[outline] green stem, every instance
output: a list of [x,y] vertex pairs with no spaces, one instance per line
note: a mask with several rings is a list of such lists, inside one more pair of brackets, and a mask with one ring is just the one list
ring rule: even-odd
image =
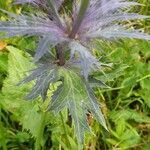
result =
[[41,120],[38,131],[38,135],[36,139],[35,146],[35,150],[41,150],[41,143],[43,136],[43,135],[45,124],[46,112],[42,112],[41,119]]

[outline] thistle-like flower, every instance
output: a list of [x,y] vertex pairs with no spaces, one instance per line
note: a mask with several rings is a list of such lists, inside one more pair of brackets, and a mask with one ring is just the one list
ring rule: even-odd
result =
[[89,128],[86,117],[88,111],[92,112],[98,121],[107,129],[105,120],[99,108],[99,104],[96,100],[91,88],[90,83],[93,82],[98,86],[104,83],[88,76],[90,72],[101,69],[102,64],[92,55],[91,48],[92,50],[91,44],[94,39],[106,39],[104,40],[123,38],[133,38],[150,40],[150,36],[140,32],[139,30],[134,30],[128,29],[120,22],[129,20],[149,18],[150,17],[132,13],[128,13],[128,11],[123,11],[128,9],[132,6],[140,5],[139,3],[133,2],[129,2],[126,0],[73,0],[73,10],[70,11],[71,15],[66,13],[63,8],[63,12],[60,12],[60,7],[64,0],[16,0],[13,4],[23,4],[28,3],[38,8],[41,13],[29,15],[17,15],[1,10],[12,18],[10,21],[0,22],[0,31],[6,33],[0,38],[7,38],[15,36],[21,36],[25,35],[32,36],[40,36],[38,47],[33,60],[40,66],[33,71],[23,82],[28,82],[32,80],[36,80],[36,83],[31,92],[27,97],[31,99],[37,98],[40,94],[44,101],[47,97],[47,92],[50,85],[60,80],[62,83],[54,93],[52,100],[49,106],[49,110],[56,112],[61,111],[66,105],[68,108],[75,124],[75,128],[78,139],[79,142],[83,141],[84,130],[89,130]]

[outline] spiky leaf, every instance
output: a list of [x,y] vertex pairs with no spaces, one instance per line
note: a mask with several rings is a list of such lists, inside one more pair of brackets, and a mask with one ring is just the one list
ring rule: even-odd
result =
[[57,91],[54,94],[52,98],[52,101],[49,107],[49,110],[51,110],[57,113],[63,109],[65,107],[67,107],[68,108],[73,119],[75,125],[75,129],[78,141],[78,143],[84,142],[83,141],[83,139],[85,131],[90,131],[89,124],[88,126],[87,119],[87,115],[89,111],[93,113],[93,114],[100,123],[106,128],[106,125],[104,117],[101,112],[100,109],[99,105],[95,97],[91,88],[85,82],[81,77],[74,72],[70,70],[64,69],[60,69],[59,72],[60,76],[64,77],[63,78],[62,83],[63,84],[59,86]]

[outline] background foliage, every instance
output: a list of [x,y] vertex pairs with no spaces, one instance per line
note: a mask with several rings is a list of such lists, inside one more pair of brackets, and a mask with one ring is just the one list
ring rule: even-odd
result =
[[[110,131],[109,133],[103,129],[101,127],[89,113],[88,120],[94,134],[86,134],[84,149],[99,150],[106,150],[110,149],[115,150],[133,149],[138,150],[150,150],[150,102],[150,43],[142,40],[135,40],[127,39],[116,42],[109,42],[95,41],[96,49],[93,50],[96,56],[103,62],[114,63],[113,68],[106,68],[105,75],[100,72],[95,73],[97,79],[104,81],[112,88],[106,90],[104,89],[95,89],[95,94],[101,103],[103,111],[107,120],[108,127]],[[16,85],[21,79],[29,73],[26,71],[31,69],[34,67],[31,61],[32,60],[31,56],[26,53],[26,51],[33,50],[36,46],[36,39],[32,38],[15,38],[8,40],[0,41],[0,149],[5,150],[9,149],[14,150],[28,150],[33,149],[37,150],[42,149],[57,149],[74,150],[78,149],[77,142],[73,130],[68,121],[68,115],[66,110],[56,116],[49,112],[44,112],[47,101],[43,103],[38,99],[32,102],[24,100],[24,97],[32,85],[33,83],[17,87]],[[28,9],[30,8],[10,7],[11,3],[11,0],[5,0],[7,1],[0,0],[0,8],[8,10],[13,12],[18,13],[23,9]],[[127,25],[136,27],[138,25],[143,30],[150,32],[150,23],[148,19],[144,21],[130,22]],[[150,15],[150,3],[146,0],[137,0],[141,3],[146,5],[134,10],[146,15]],[[7,19],[7,16],[0,14],[1,20]],[[55,88],[54,86],[53,88],[49,90],[49,95],[51,95]]]

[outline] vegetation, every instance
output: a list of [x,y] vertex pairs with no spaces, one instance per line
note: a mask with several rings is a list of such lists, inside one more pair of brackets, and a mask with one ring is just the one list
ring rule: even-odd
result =
[[[87,113],[87,118],[88,124],[91,128],[93,132],[85,132],[84,149],[96,150],[149,150],[150,148],[150,96],[150,42],[142,40],[124,39],[123,40],[113,41],[95,40],[94,43],[95,47],[92,51],[95,56],[103,63],[108,63],[111,67],[106,67],[101,71],[97,71],[93,73],[96,81],[101,81],[101,88],[94,87],[94,92],[95,96],[101,104],[101,108],[106,120],[109,132],[102,127],[93,117],[92,113]],[[75,150],[79,149],[78,138],[74,132],[74,123],[68,113],[68,109],[64,109],[56,115],[50,111],[47,111],[47,106],[49,106],[50,99],[47,99],[43,102],[40,97],[35,96],[36,101],[29,101],[24,99],[27,94],[29,98],[32,93],[29,95],[31,89],[35,82],[33,81],[27,84],[17,85],[25,77],[29,75],[28,71],[33,69],[35,66],[32,55],[37,45],[38,38],[32,37],[17,37],[4,40],[0,40],[0,149],[5,150],[28,150],[32,149],[39,150],[41,149],[46,150],[51,149],[56,150],[61,149],[68,150],[72,149]],[[69,84],[64,82],[65,87],[63,93],[67,92],[73,86],[75,89],[82,88],[82,84],[75,84],[84,82],[74,72],[70,71],[60,70],[60,74],[64,74],[64,78],[68,78]],[[33,12],[33,8],[26,6],[11,6],[11,0],[0,0],[0,8],[19,14],[24,10]],[[150,27],[148,18],[146,20],[123,22],[130,27],[139,28],[144,31],[149,32]],[[146,15],[150,15],[150,5],[148,0],[139,0],[140,3],[145,4],[144,6],[136,7],[136,11]],[[51,86],[47,93],[48,97],[51,97],[56,91],[61,85],[60,81]],[[7,20],[8,16],[4,13],[0,13],[1,20]],[[71,7],[69,1],[67,9]],[[74,91],[67,97],[71,97]],[[86,96],[84,90],[82,96]],[[63,94],[59,97],[63,99]],[[80,97],[76,101],[80,101]],[[97,83],[92,82],[93,85]]]

